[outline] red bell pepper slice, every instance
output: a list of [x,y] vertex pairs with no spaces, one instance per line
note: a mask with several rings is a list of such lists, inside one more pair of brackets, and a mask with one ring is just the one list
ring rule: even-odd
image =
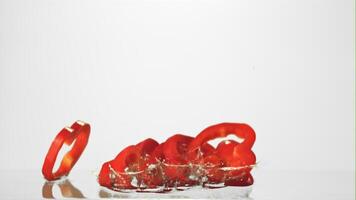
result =
[[233,134],[240,138],[244,139],[239,148],[250,149],[251,149],[254,143],[255,139],[255,133],[253,129],[248,125],[247,124],[235,123],[223,123],[215,125],[209,127],[205,129],[200,133],[197,136],[190,144],[188,150],[188,155],[190,159],[194,159],[194,158],[198,157],[198,152],[202,149],[202,145],[213,139],[225,137],[231,134]]
[[[216,153],[225,163],[224,167],[227,167],[228,170],[224,171],[224,178],[221,180],[224,181],[226,185],[250,185],[253,183],[253,179],[246,177],[246,174],[250,174],[253,165],[255,164],[256,160],[255,154],[249,149],[241,148],[241,144],[233,140],[226,140],[219,143],[217,147]],[[234,178],[234,181],[230,181],[231,178]],[[252,181],[252,183],[249,182]]]
[[[207,171],[208,177],[210,182],[217,182],[224,181],[225,178],[231,176],[238,176],[244,173],[248,173],[251,169],[249,166],[255,164],[256,158],[254,154],[251,150],[255,140],[255,133],[253,129],[246,124],[234,123],[223,123],[211,126],[205,129],[190,143],[188,153],[189,157],[193,158],[197,157],[197,152],[202,149],[202,145],[213,139],[225,137],[231,134],[243,139],[243,143],[239,143],[234,141],[224,141],[219,144],[216,150],[216,154],[224,163],[224,167],[232,167],[232,169],[240,169],[238,170],[224,171],[220,171],[213,167]],[[239,168],[239,167],[247,166],[246,168]]]
[[154,151],[159,144],[158,142],[151,138],[148,138],[137,144],[136,143],[136,147],[137,147],[141,154],[142,155],[148,155]]
[[125,172],[125,170],[135,171],[142,170],[144,166],[143,165],[143,161],[149,158],[145,158],[159,145],[155,140],[149,138],[141,142],[136,145],[132,145],[126,148],[118,154],[111,164],[112,167],[119,172]]
[[229,157],[233,154],[234,150],[235,147],[240,144],[240,143],[234,140],[224,140],[219,143],[216,149],[216,151],[217,155],[222,157],[224,158]]
[[164,148],[165,142],[162,143],[158,145],[160,146],[157,146],[151,154],[149,160],[149,164],[157,163],[158,161],[161,162],[165,160],[165,157],[163,152]]
[[207,128],[197,135],[195,139],[190,143],[189,148],[189,152],[192,152],[198,149],[205,143],[213,139],[225,137],[231,134],[233,134],[240,138],[244,139],[241,145],[242,148],[251,149],[255,141],[255,133],[254,131],[249,125],[240,123],[222,123],[220,124],[214,125]]
[[145,162],[148,158],[150,154],[159,144],[154,140],[149,138],[141,142],[136,145],[132,145],[127,147],[116,156],[115,159],[104,164],[99,175],[99,184],[106,187],[120,189],[132,189],[136,187],[131,184],[132,178],[129,172],[139,172],[144,170],[146,166],[146,162]]
[[253,184],[254,182],[253,176],[249,173],[244,174],[240,175],[240,177],[235,177],[226,179],[224,183],[225,186],[249,186]]
[[151,154],[159,145],[159,143],[153,139],[149,138],[137,144],[136,145],[137,150],[140,156],[140,162],[138,166],[138,170],[140,171],[145,169],[146,168],[148,164],[147,165],[147,160],[149,160]]
[[163,149],[163,153],[165,158],[164,165],[164,172],[168,179],[169,185],[177,184],[182,185],[188,184],[190,182],[189,178],[190,169],[188,164],[186,154],[189,143],[195,138],[186,135],[176,134],[166,140]]
[[220,142],[217,148],[216,154],[220,157],[225,161],[226,166],[233,167],[245,167],[243,166],[247,167],[241,170],[246,171],[248,172],[251,170],[251,166],[255,164],[256,160],[255,154],[254,154],[252,150],[244,148],[241,144],[235,141],[231,140],[227,140]]
[[[84,122],[80,121],[76,121],[70,128],[68,127],[62,129],[57,135],[53,141],[49,149],[44,161],[42,169],[42,173],[45,178],[50,181],[58,179],[63,176],[67,176],[80,157],[85,148],[87,144],[90,133],[90,125]],[[57,158],[59,152],[63,145],[63,144],[70,145],[75,141],[75,142],[71,150],[66,153],[62,159],[61,163],[57,171],[53,173],[53,168]]]
[[102,186],[108,187],[112,189],[131,189],[135,188],[131,183],[132,178],[128,172],[129,171],[135,171],[138,166],[138,161],[140,156],[136,146],[132,145],[127,147],[123,150],[116,156],[114,160],[108,162],[103,164],[101,171],[99,175],[99,183],[103,183]]
[[98,180],[98,181],[100,185],[108,188],[112,188],[114,181],[115,181],[113,176],[112,173],[113,173],[110,168],[111,162],[112,161],[108,161],[103,164],[99,173]]
[[163,152],[167,163],[183,164],[187,164],[187,159],[186,154],[188,147],[190,143],[194,138],[189,136],[178,134],[175,135],[167,139],[165,143]]
[[151,156],[151,155],[159,145],[159,143],[153,139],[149,138],[141,142],[136,145],[137,151],[139,152],[140,158],[138,161],[137,167],[136,171],[138,172],[137,176],[136,176],[138,183],[137,183],[140,188],[148,187],[152,188],[153,187],[153,183],[158,183],[160,179],[161,178],[154,176],[153,178],[152,175],[153,171],[148,171],[149,163]]
[[225,175],[224,171],[220,170],[225,164],[221,157],[214,153],[215,154],[208,155],[203,158],[203,161],[205,173],[204,176],[208,177],[207,178],[206,182],[213,183],[219,183],[223,182],[224,176]]
[[164,180],[165,178],[164,173],[162,167],[162,163],[165,159],[163,151],[163,148],[165,143],[162,143],[156,147],[151,153],[145,163],[146,168],[143,174],[139,176],[139,179],[143,181],[147,188],[155,188],[164,184]]
[[[163,152],[165,160],[164,165],[164,172],[168,179],[169,179],[168,184],[173,185],[173,184],[180,185],[191,185],[196,184],[196,180],[190,179],[189,176],[191,173],[193,167],[188,164],[192,163],[187,156],[188,147],[190,143],[195,138],[181,134],[177,134],[167,139],[163,148]],[[202,156],[210,155],[215,150],[210,144],[206,143],[202,145],[201,152]]]

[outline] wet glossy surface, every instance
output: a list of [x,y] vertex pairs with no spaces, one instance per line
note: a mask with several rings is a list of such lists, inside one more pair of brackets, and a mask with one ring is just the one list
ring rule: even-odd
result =
[[52,198],[87,198],[91,199],[108,198],[114,198],[129,199],[133,198],[140,199],[144,198],[149,199],[165,198],[174,199],[241,199],[245,200],[260,199],[340,199],[350,200],[355,198],[354,190],[355,182],[354,180],[355,176],[354,172],[273,172],[263,171],[259,169],[254,170],[255,184],[251,187],[242,188],[230,187],[215,189],[192,188],[184,191],[175,191],[161,194],[149,193],[124,193],[112,192],[98,185],[96,179],[94,172],[84,171],[79,171],[74,169],[68,178],[54,182],[46,182],[42,177],[40,170],[36,171],[1,171],[1,186],[0,195],[1,199],[29,199]]

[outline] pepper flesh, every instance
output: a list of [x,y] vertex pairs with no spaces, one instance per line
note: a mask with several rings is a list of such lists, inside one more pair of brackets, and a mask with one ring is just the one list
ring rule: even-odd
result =
[[[210,182],[220,182],[228,177],[236,177],[247,176],[251,170],[251,166],[255,164],[256,160],[255,155],[251,149],[255,141],[255,133],[253,129],[247,124],[235,123],[223,123],[211,126],[205,129],[200,133],[197,136],[189,145],[189,150],[188,155],[193,159],[197,157],[197,152],[199,152],[202,145],[213,139],[225,137],[232,134],[244,140],[240,143],[230,140],[224,141],[219,144],[215,153],[221,160],[225,164],[222,166],[233,169],[225,173],[222,173],[214,168],[208,172],[209,176],[208,177]],[[246,178],[242,180],[250,181],[247,185],[253,183],[253,179]]]
[[153,139],[149,138],[141,142],[136,145],[132,145],[127,147],[116,156],[114,160],[104,163],[101,170],[98,178],[101,185],[108,187],[114,187],[122,189],[132,189],[137,187],[132,185],[132,176],[127,172],[138,172],[144,170],[147,166],[146,160],[149,159],[148,157],[155,149],[159,144]]
[[[53,141],[48,151],[43,164],[42,169],[42,173],[45,178],[50,181],[58,179],[64,176],[67,176],[80,157],[86,146],[87,145],[90,133],[90,125],[84,122],[80,121],[75,121],[70,128],[68,127],[63,128],[57,135]],[[57,171],[53,172],[53,168],[57,158],[59,152],[63,145],[63,144],[70,145],[74,142],[72,149],[67,152],[64,156]]]
[[[211,184],[218,184],[222,183],[226,186],[247,186],[253,184],[253,178],[250,172],[256,161],[255,155],[251,149],[255,140],[255,133],[249,125],[237,123],[223,123],[206,128],[199,134],[195,138],[181,134],[177,134],[169,138],[164,143],[159,144],[152,139],[148,139],[135,145],[126,148],[113,160],[103,164],[102,170],[99,175],[99,181],[100,185],[116,190],[127,189],[135,189],[155,188],[159,186],[170,187],[189,186],[208,183]],[[227,137],[226,136],[233,134],[243,139],[242,143],[231,140],[227,140],[220,142],[216,149],[208,143],[211,139]],[[114,181],[109,177],[113,170],[115,171],[115,176],[120,176],[120,180],[115,177]],[[137,185],[132,185],[133,180],[137,181]],[[207,179],[202,178],[204,175]]]
[[222,123],[220,124],[214,125],[207,128],[197,135],[195,139],[190,143],[189,148],[190,153],[198,149],[205,143],[213,139],[226,137],[231,134],[243,139],[245,140],[241,143],[241,148],[251,149],[255,141],[255,133],[254,131],[249,125],[240,123]]
[[164,168],[165,174],[169,180],[168,183],[170,185],[174,185],[174,183],[178,183],[178,185],[184,185],[188,184],[189,185],[194,184],[188,178],[190,170],[186,156],[187,149],[189,144],[194,138],[192,137],[180,134],[176,134],[166,140],[163,148],[163,152],[165,157]]

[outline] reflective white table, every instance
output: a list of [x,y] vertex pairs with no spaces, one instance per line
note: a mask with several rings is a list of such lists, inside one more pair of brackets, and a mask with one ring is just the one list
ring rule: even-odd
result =
[[183,191],[175,191],[161,194],[153,193],[127,193],[113,192],[104,188],[99,186],[94,172],[86,171],[79,171],[74,168],[69,176],[65,179],[54,182],[46,182],[43,178],[40,171],[18,171],[6,170],[0,171],[1,179],[0,199],[30,199],[53,198],[59,199],[68,198],[79,198],[98,199],[102,198],[139,199],[155,199],[159,198],[166,199],[241,199],[245,200],[274,199],[321,199],[326,200],[331,199],[344,200],[350,200],[355,199],[355,172],[331,172],[275,171],[266,171],[256,168],[253,172],[255,180],[255,184],[251,187],[228,187],[217,189],[203,189],[200,187],[193,188]]

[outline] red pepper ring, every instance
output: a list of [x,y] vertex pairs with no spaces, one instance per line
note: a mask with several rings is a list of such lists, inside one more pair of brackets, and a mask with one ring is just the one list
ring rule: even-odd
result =
[[225,137],[231,134],[232,134],[240,138],[244,139],[242,143],[240,145],[241,148],[247,149],[251,149],[255,141],[255,133],[254,131],[249,125],[241,123],[220,123],[222,124],[218,124],[208,127],[201,132],[196,137],[190,144],[188,150],[188,155],[191,159],[196,157],[197,151],[203,144],[207,142],[216,138],[220,138]]
[[170,185],[174,185],[174,182],[176,182],[180,185],[192,184],[189,179],[190,167],[188,164],[186,156],[187,149],[189,144],[194,138],[192,137],[180,134],[177,134],[172,136],[166,140],[163,149],[163,153],[165,158],[164,165],[164,172],[168,179],[169,179]]
[[[87,145],[90,133],[90,124],[80,121],[75,121],[70,128],[68,127],[63,128],[57,135],[53,141],[48,151],[44,161],[42,169],[42,173],[45,178],[50,181],[58,179],[63,176],[67,176],[73,167],[76,163]],[[75,142],[71,150],[66,153],[63,158],[57,171],[53,173],[53,168],[57,158],[58,154],[64,143],[67,145],[71,145],[74,141]]]

